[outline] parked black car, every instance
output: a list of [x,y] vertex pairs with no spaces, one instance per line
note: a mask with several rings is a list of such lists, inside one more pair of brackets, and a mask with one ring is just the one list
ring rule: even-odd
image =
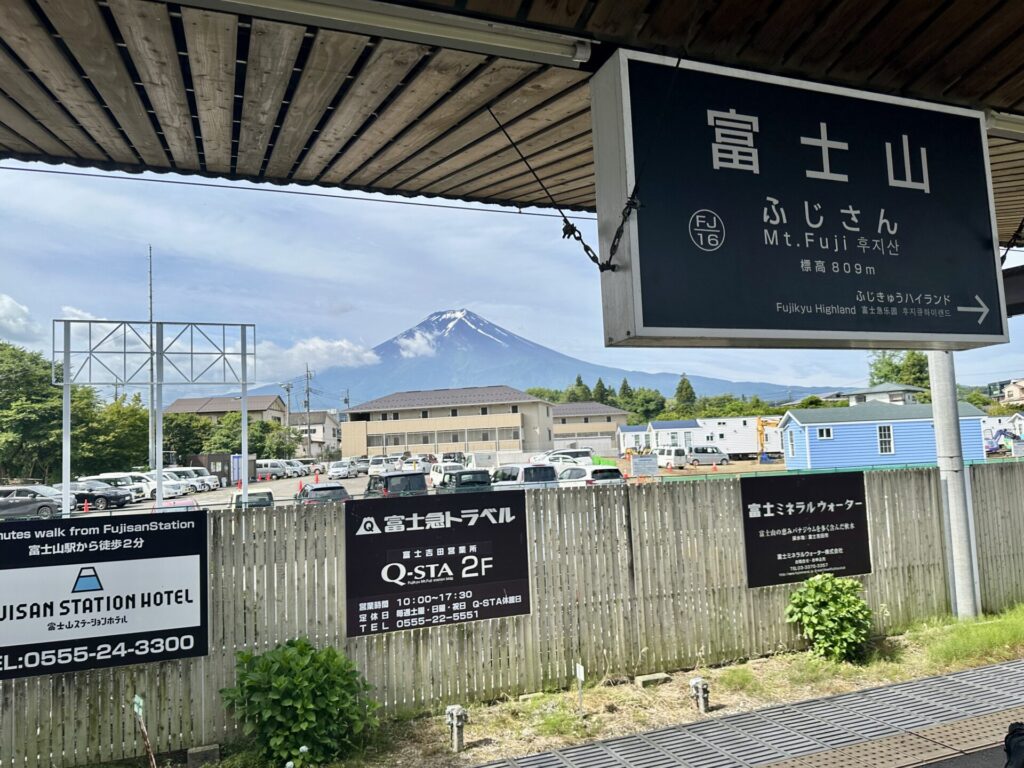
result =
[[369,478],[365,493],[365,497],[378,497],[420,495],[427,495],[426,477],[421,471],[396,472],[386,472]]
[[482,491],[491,490],[492,486],[490,475],[486,469],[464,469],[445,473],[436,486],[437,494]]
[[[130,491],[120,489],[100,481],[87,481],[83,482],[71,482],[70,489],[75,496],[78,507],[83,507],[87,500],[91,510],[102,511],[112,507],[121,508],[132,501],[132,495]],[[62,484],[53,486],[62,491]]]
[[29,485],[22,486],[0,486],[0,519],[7,518],[46,519],[60,515],[62,500],[54,489],[47,486]]
[[343,502],[352,497],[341,483],[326,481],[324,482],[306,484],[301,491],[294,496],[295,501],[301,505],[309,505],[333,502]]

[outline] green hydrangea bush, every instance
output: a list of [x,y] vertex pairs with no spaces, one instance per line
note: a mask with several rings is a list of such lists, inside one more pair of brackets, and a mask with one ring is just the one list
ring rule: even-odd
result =
[[808,578],[791,596],[785,615],[787,622],[797,624],[802,636],[807,640],[813,653],[821,657],[834,661],[859,661],[864,658],[871,629],[871,610],[861,595],[862,585],[854,579],[825,573]]
[[372,689],[348,658],[333,648],[315,649],[306,638],[289,641],[261,655],[239,651],[236,663],[237,685],[221,691],[225,703],[268,760],[279,765],[290,762],[297,768],[328,763],[362,751],[379,724],[376,712],[379,705],[368,696]]

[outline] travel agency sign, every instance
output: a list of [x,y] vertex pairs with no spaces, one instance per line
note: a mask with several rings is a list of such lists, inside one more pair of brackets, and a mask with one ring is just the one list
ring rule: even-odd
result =
[[[602,253],[611,256],[615,270],[602,272],[605,339],[608,346],[732,346],[963,349],[1007,341],[1007,325],[989,173],[984,114],[974,111],[621,50],[602,67],[592,82],[599,232]],[[616,239],[626,201],[635,190],[638,203]]]

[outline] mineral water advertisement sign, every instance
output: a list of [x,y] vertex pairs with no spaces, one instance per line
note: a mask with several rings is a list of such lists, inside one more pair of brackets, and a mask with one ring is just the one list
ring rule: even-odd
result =
[[207,651],[207,560],[205,512],[7,522],[0,530],[0,679],[205,655]]

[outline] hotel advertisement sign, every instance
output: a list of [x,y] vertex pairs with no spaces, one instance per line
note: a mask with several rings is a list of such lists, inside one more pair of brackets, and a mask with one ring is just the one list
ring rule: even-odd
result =
[[0,679],[5,679],[206,655],[207,651],[207,542],[205,513],[197,511],[154,515],[99,516],[52,520],[12,521],[0,526]]

